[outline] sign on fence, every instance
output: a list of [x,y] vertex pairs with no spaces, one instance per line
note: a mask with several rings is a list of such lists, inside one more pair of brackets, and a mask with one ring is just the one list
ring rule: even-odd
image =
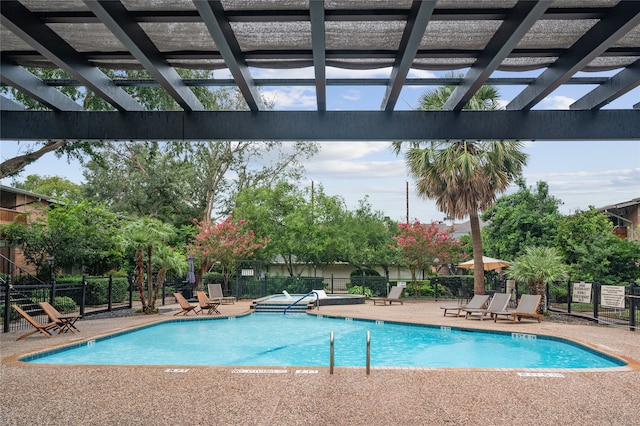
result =
[[623,309],[625,308],[625,286],[614,286],[602,285],[601,288],[601,305],[605,307]]
[[583,282],[573,283],[572,301],[576,303],[587,303],[587,304],[591,303],[591,292],[592,284]]

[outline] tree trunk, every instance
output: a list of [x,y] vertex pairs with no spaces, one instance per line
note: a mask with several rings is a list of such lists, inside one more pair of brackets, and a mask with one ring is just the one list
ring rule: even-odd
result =
[[411,271],[412,283],[415,297],[419,297],[420,296],[420,292],[417,283],[416,267],[411,267],[410,270]]
[[0,178],[3,178],[15,175],[23,171],[26,166],[32,163],[48,153],[56,150],[68,144],[68,140],[52,140],[47,142],[39,149],[29,153],[10,158],[0,163]]
[[530,292],[535,295],[541,295],[541,300],[540,304],[538,308],[538,313],[543,314],[546,312],[546,305],[547,307],[546,298],[546,289],[545,282],[537,281],[530,284]]
[[483,254],[480,226],[478,214],[477,212],[470,215],[470,220],[472,243],[474,263],[474,294],[481,295],[485,294],[484,273],[484,268],[482,260]]
[[167,270],[163,268],[164,269],[160,269],[157,275],[155,291],[154,292],[152,300],[151,298],[150,308],[155,311],[155,304],[159,295],[160,289],[162,286],[164,282],[166,275]]
[[[153,250],[152,246],[147,246],[147,274],[148,292],[148,296],[150,300],[153,294],[152,265],[152,250]],[[154,307],[149,305],[145,311],[145,313],[149,313],[149,311]]]
[[135,257],[135,263],[136,285],[138,289],[143,310],[146,310],[147,306],[147,301],[145,296],[144,287],[144,263],[143,254],[142,250],[136,250]]

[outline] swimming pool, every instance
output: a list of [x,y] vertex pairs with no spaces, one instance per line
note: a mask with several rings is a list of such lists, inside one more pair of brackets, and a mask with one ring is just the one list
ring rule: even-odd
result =
[[41,364],[192,366],[329,366],[329,337],[332,330],[335,337],[335,366],[364,366],[366,362],[366,331],[371,333],[371,367],[522,368],[603,368],[625,366],[625,362],[571,341],[540,335],[460,329],[455,328],[297,314],[293,315],[252,314],[240,317],[171,320],[37,354],[22,357],[19,361]]

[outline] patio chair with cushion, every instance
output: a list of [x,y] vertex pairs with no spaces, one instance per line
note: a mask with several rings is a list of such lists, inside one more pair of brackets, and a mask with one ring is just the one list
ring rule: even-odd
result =
[[181,309],[181,311],[175,313],[174,316],[182,314],[186,316],[191,312],[194,312],[197,316],[198,312],[197,309],[199,305],[191,305],[184,297],[181,293],[173,293],[174,297],[179,305]]
[[467,319],[479,316],[480,320],[483,320],[488,313],[492,319],[495,312],[502,312],[506,310],[510,299],[510,294],[502,293],[495,293],[486,309],[466,308],[462,309],[463,312],[465,312],[465,318]]
[[446,316],[448,311],[455,311],[455,316],[460,316],[460,312],[465,308],[470,309],[482,309],[486,306],[489,296],[487,295],[474,295],[470,301],[466,305],[458,304],[460,305],[443,306],[439,307],[444,310],[444,316]]
[[219,310],[217,309],[220,304],[220,299],[209,299],[204,291],[196,291],[196,295],[197,297],[200,310],[199,312],[203,312],[203,311],[207,310],[207,314],[220,314]]
[[381,304],[382,305],[386,305],[388,301],[390,306],[394,302],[398,302],[403,305],[403,301],[401,299],[403,287],[396,286],[392,286],[387,297],[375,297],[371,298],[375,305]]
[[236,300],[236,297],[230,296],[223,296],[221,284],[208,284],[209,299],[220,299],[220,304],[234,304]]
[[26,320],[36,329],[20,336],[17,340],[20,340],[27,337],[31,335],[39,332],[43,334],[47,337],[51,337],[50,330],[58,327],[57,322],[52,322],[45,324],[40,323],[19,307],[16,304],[11,306]]
[[82,317],[78,315],[64,315],[59,312],[54,306],[47,302],[40,302],[39,305],[42,309],[47,315],[51,321],[56,323],[58,325],[59,333],[70,331],[73,333],[75,332],[79,332],[74,323]]
[[512,319],[513,323],[515,323],[517,318],[519,322],[523,317],[532,318],[537,318],[538,322],[541,322],[543,314],[538,313],[538,309],[541,302],[541,295],[522,295],[520,300],[515,310],[513,311],[509,311],[495,312],[493,317],[495,323],[499,316],[506,316],[506,319]]

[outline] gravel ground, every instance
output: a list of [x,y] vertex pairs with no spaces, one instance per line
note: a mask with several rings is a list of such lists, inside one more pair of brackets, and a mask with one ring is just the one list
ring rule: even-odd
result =
[[[326,368],[286,368],[278,375],[274,369],[214,367],[189,368],[182,372],[168,372],[166,367],[132,367],[38,366],[16,363],[17,355],[31,352],[151,322],[173,318],[171,313],[88,319],[79,321],[80,334],[57,334],[48,339],[37,335],[18,341],[14,340],[25,331],[0,334],[0,425],[130,425],[142,423],[154,425],[238,425],[462,425],[565,424],[640,425],[640,363],[640,333],[621,328],[566,323],[562,317],[517,323],[482,321],[443,316],[438,302],[408,302],[403,305],[375,306],[369,302],[363,305],[325,306],[313,313],[320,314],[537,333],[570,338],[630,360],[630,366],[602,371],[545,371],[545,375],[531,375],[531,371],[467,369],[374,369],[366,376],[364,368],[336,368],[332,376]],[[248,312],[249,301],[241,301],[233,305],[220,306],[224,316]]]

